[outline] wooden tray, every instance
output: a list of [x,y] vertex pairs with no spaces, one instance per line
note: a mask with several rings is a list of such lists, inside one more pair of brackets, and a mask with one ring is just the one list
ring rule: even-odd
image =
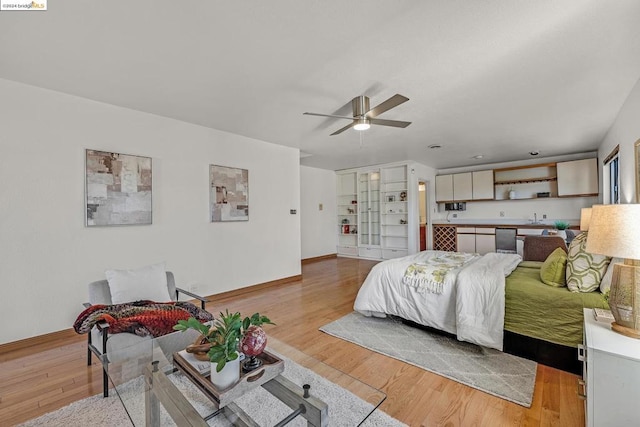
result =
[[284,361],[266,351],[262,351],[264,352],[256,357],[262,361],[262,366],[259,368],[247,373],[242,372],[242,364],[240,364],[240,380],[235,384],[221,391],[211,383],[209,374],[203,375],[178,353],[173,353],[174,361],[174,366],[190,379],[203,393],[213,401],[217,403],[219,408],[222,408],[251,390],[269,381],[279,375],[284,369]]

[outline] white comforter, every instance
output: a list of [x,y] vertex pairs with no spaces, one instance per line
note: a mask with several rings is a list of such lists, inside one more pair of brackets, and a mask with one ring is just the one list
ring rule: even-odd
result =
[[504,292],[506,276],[510,274],[522,260],[519,255],[491,253],[475,258],[461,267],[446,273],[443,293],[418,292],[415,288],[402,283],[403,276],[408,266],[445,253],[441,251],[424,251],[417,254],[382,262],[373,267],[359,291],[354,304],[354,309],[367,316],[383,317],[390,314],[457,335],[457,339],[500,350],[503,350],[503,331],[505,304]]

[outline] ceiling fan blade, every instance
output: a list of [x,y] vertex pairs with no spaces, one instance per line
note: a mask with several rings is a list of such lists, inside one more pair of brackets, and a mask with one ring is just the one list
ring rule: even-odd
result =
[[336,118],[352,120],[354,119],[353,117],[334,115],[330,115],[326,114],[314,113],[306,112],[302,114],[304,115],[308,115],[326,117]]
[[374,118],[368,120],[372,124],[379,125],[396,127],[405,128],[412,123],[410,122],[393,120],[377,119],[372,119]]
[[375,107],[371,109],[366,113],[366,117],[372,118],[377,116],[409,100],[410,99],[399,94],[396,94],[390,98]]
[[357,122],[356,120],[353,120],[353,122],[346,126],[334,132],[329,136],[332,136],[337,135],[353,127]]

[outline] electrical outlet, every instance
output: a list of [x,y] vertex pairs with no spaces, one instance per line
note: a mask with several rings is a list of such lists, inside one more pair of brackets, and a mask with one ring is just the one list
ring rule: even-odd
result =
[[547,219],[547,215],[545,214],[543,214],[542,218],[545,219]]
[[452,216],[453,218],[457,218],[458,214],[456,213],[455,212]]
[[504,217],[505,216],[505,212],[504,211],[500,211],[499,214],[500,217]]
[[319,211],[322,211],[323,209],[323,205],[321,202],[319,205]]

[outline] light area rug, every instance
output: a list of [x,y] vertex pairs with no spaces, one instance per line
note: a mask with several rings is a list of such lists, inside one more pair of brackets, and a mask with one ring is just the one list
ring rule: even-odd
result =
[[401,320],[390,317],[385,318],[367,317],[357,312],[353,312],[319,329],[325,333],[359,345],[371,350],[397,359],[490,394],[526,407],[530,407],[534,390],[537,366],[536,362],[491,349],[464,342],[435,332],[430,332],[404,324]]
[[[354,418],[354,414],[373,411],[366,421],[360,425],[370,427],[401,427],[406,425],[377,409],[354,394],[284,357],[285,361],[285,376],[297,384],[312,383],[311,394],[327,403],[329,410],[329,426],[357,427],[359,420]],[[112,390],[109,398],[103,398],[101,394],[78,401],[58,410],[21,424],[20,427],[51,426],[79,427],[94,426],[124,427],[132,424],[118,396]],[[260,426],[273,426],[292,412],[292,410],[259,386],[253,393],[236,401]],[[213,410],[211,403],[185,376],[178,372],[169,376],[174,384],[183,392],[198,412],[204,416],[210,414]],[[127,383],[125,387],[118,387],[122,396],[132,400],[134,411],[129,411],[136,425],[144,425],[144,379],[140,377]],[[162,427],[176,425],[161,406],[161,423]],[[232,426],[230,422],[215,417],[207,422],[211,426]],[[307,422],[301,417],[297,417],[288,426],[307,427]]]

